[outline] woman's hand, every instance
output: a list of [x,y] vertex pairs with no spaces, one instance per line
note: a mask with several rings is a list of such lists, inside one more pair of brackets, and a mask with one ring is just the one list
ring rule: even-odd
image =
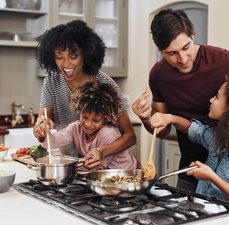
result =
[[34,134],[35,137],[38,138],[39,142],[43,142],[45,139],[45,138],[50,131],[54,126],[54,122],[50,119],[46,119],[44,115],[41,115],[37,120],[33,128]]
[[99,149],[101,148],[95,148],[88,152],[88,153],[85,157],[81,159],[81,162],[84,162],[84,167],[88,169],[92,169],[100,165],[102,161],[103,155],[101,150]]

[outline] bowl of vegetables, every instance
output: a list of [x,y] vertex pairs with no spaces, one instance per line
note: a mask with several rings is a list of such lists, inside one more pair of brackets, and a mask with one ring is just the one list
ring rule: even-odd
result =
[[7,147],[4,143],[0,143],[0,161],[2,161],[7,155],[9,148],[10,147]]
[[2,193],[8,191],[10,187],[11,187],[14,182],[16,173],[15,171],[5,170],[0,170],[0,193]]

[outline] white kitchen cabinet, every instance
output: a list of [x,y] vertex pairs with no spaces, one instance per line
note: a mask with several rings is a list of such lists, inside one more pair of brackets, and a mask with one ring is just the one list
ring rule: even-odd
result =
[[141,124],[133,124],[133,126],[136,136],[136,144],[131,147],[128,149],[131,154],[140,162],[141,162],[141,157],[140,146],[141,130]]
[[103,65],[101,70],[113,77],[123,77],[127,76],[127,54],[128,50],[127,46],[128,28],[128,0],[60,0],[51,0],[52,6],[52,12],[58,12],[52,14],[52,26],[55,26],[59,24],[66,23],[74,19],[83,20],[88,24],[88,26],[95,30],[98,34],[104,40],[106,47],[106,53]]
[[[108,40],[106,34],[103,38],[107,46],[106,58],[102,70],[112,77],[125,77],[127,74],[127,38],[128,0],[48,0],[33,0],[33,2],[37,2],[41,1],[41,8],[38,10],[15,8],[1,8],[0,12],[0,95],[1,115],[7,115],[11,113],[11,103],[14,101],[27,107],[33,107],[37,112],[39,108],[40,93],[42,85],[42,79],[37,79],[37,77],[45,77],[44,72],[38,69],[36,57],[36,48],[37,44],[35,38],[47,30],[59,23],[67,22],[73,19],[80,19],[84,20],[99,33],[102,26],[103,33],[108,27],[112,30],[115,26],[117,35],[113,42]],[[19,34],[20,38],[6,38],[7,35],[15,34]],[[112,54],[112,64],[109,65],[107,58]],[[69,7],[68,3],[74,4]],[[60,1],[63,4],[59,5]]]
[[0,8],[0,46],[17,47],[21,47],[25,48],[26,47],[33,48],[37,46],[35,38],[43,32],[49,27],[49,2],[44,0],[41,3],[41,8],[37,9],[38,10],[32,9],[20,8],[20,5],[16,6],[19,8]]
[[[164,144],[163,155],[162,154],[163,164],[162,162],[163,167],[162,170],[163,174],[171,172],[177,170],[179,167],[179,163],[181,154],[180,151],[179,146],[177,141],[167,140],[163,140]],[[176,186],[178,176],[170,176],[162,181],[172,186]]]

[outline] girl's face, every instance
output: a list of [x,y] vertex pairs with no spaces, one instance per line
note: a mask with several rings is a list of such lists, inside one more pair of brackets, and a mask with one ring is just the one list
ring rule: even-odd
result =
[[80,48],[79,47],[75,53],[72,53],[67,49],[63,51],[64,50],[57,49],[55,52],[55,60],[56,64],[64,76],[66,81],[71,81],[75,79],[79,74],[83,72],[83,66],[84,62],[83,61],[83,57],[82,52]]
[[80,116],[80,123],[85,132],[89,138],[95,134],[97,132],[103,127],[105,123],[105,119],[103,115],[99,114],[95,114],[94,112],[88,113],[82,113],[81,111]]
[[211,102],[209,113],[209,117],[216,120],[220,120],[224,112],[226,112],[227,108],[226,101],[225,91],[226,83],[224,83],[220,88],[218,91],[217,95],[210,99],[210,104]]

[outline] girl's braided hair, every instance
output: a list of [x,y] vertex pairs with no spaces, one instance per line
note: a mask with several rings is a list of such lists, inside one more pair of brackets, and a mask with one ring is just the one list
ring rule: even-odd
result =
[[117,125],[118,118],[122,111],[121,108],[121,102],[115,89],[108,83],[102,83],[99,81],[92,81],[86,83],[78,89],[77,90],[76,92],[72,94],[71,103],[71,108],[76,111],[80,111],[80,113],[89,113],[94,112],[97,114],[101,114],[104,116],[106,125],[107,124],[113,125]]

